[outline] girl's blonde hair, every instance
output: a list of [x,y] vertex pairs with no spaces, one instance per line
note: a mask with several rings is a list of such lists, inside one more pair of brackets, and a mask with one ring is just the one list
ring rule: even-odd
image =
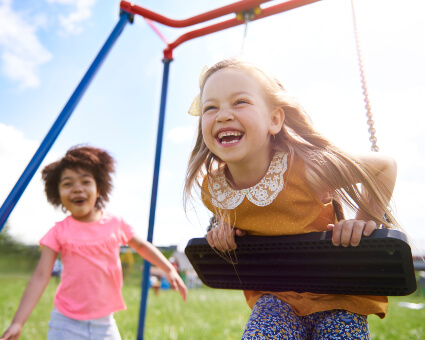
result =
[[[388,205],[391,195],[388,189],[372,175],[372,169],[349,154],[340,149],[315,129],[310,118],[294,97],[290,96],[279,81],[256,66],[242,60],[231,58],[219,62],[210,68],[203,77],[200,88],[201,97],[206,82],[210,76],[219,70],[226,68],[232,68],[247,71],[258,79],[272,108],[279,107],[283,109],[285,117],[282,129],[272,140],[274,150],[288,152],[289,158],[293,159],[295,155],[301,158],[305,163],[326,186],[330,188],[332,197],[335,201],[343,203],[355,212],[362,211],[367,217],[388,228],[393,226],[399,227]],[[202,130],[202,113],[199,119],[197,139],[189,160],[184,189],[184,205],[187,210],[187,204],[195,188],[202,190],[202,180],[205,175],[213,176],[213,169],[225,165],[223,161],[208,149],[203,139]],[[376,201],[377,207],[371,207],[369,201],[370,197]],[[362,183],[362,189],[359,188],[358,183]],[[211,196],[206,191],[202,193]]]

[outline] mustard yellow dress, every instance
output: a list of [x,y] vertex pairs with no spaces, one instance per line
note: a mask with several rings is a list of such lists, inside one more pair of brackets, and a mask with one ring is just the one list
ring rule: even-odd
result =
[[[327,204],[323,204],[305,179],[305,171],[303,162],[300,158],[294,157],[293,161],[288,160],[288,154],[276,152],[266,174],[258,184],[250,188],[241,190],[234,190],[227,181],[223,169],[217,170],[213,176],[205,176],[202,186],[203,190],[202,199],[207,208],[214,213],[219,209],[223,209],[227,212],[231,222],[235,227],[246,231],[251,235],[262,235],[267,236],[300,234],[318,231],[325,231],[328,224],[335,222],[336,218],[332,201]],[[335,309],[342,309],[355,313],[364,315],[375,314],[382,318],[385,317],[388,307],[388,299],[384,296],[375,296],[299,293],[290,291],[284,292],[244,291],[248,305],[252,308],[260,296],[264,294],[272,294],[290,305],[298,316],[303,316],[317,312]]]

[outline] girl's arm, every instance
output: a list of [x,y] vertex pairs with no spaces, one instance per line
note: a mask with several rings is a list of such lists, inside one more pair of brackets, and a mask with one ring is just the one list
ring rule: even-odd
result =
[[9,328],[5,331],[0,340],[10,340],[19,339],[23,326],[29,317],[38,302],[46,287],[50,279],[54,263],[57,257],[57,253],[47,246],[43,246],[39,262],[32,276],[27,285],[16,313]]
[[136,236],[134,236],[128,243],[139,255],[149,262],[158,267],[162,269],[166,274],[169,282],[171,286],[175,291],[179,291],[185,302],[186,299],[187,289],[182,279],[176,270],[163,254],[153,245],[149,242],[141,239]]
[[[397,164],[395,160],[391,157],[383,154],[374,153],[358,156],[356,158],[366,164],[367,164],[373,175],[385,186],[388,191],[388,195],[385,199],[385,205],[389,205],[394,189],[396,181],[397,173]],[[378,214],[383,215],[384,211],[370,198],[369,203]],[[356,218],[363,219],[367,219],[370,217],[366,215],[361,211],[359,211],[356,216]]]
[[[369,236],[377,227],[376,221],[373,221],[370,216],[359,210],[353,220],[343,220],[338,222],[334,225],[329,225],[328,229],[333,231],[332,240],[334,245],[338,246],[341,245],[346,247],[347,245],[355,246],[359,245],[362,236]],[[357,156],[359,160],[368,166],[375,178],[385,186],[388,194],[385,198],[385,204],[388,205],[390,201],[395,185],[397,173],[397,165],[395,160],[387,155],[374,153]],[[370,198],[368,204],[379,214],[384,214],[384,212],[380,206],[368,195],[366,196]]]

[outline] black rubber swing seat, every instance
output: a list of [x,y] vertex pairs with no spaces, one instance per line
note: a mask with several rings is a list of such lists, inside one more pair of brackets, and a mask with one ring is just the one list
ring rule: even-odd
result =
[[210,247],[205,238],[190,239],[184,251],[203,284],[213,288],[270,291],[291,291],[330,294],[397,296],[409,295],[417,289],[411,249],[404,234],[398,230],[386,229],[377,229],[368,237],[363,237],[358,247],[335,247],[331,241],[332,232],[316,232],[300,235],[278,236],[247,236],[236,238],[237,249],[230,253],[233,263],[225,259],[215,250]]

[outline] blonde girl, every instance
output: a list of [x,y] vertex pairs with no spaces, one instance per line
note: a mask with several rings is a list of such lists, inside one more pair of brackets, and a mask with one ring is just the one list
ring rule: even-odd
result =
[[45,167],[42,172],[47,200],[55,206],[59,207],[70,213],[64,220],[55,224],[40,241],[42,252],[38,265],[27,286],[17,311],[9,328],[2,335],[1,340],[19,339],[23,327],[49,282],[55,260],[60,252],[63,265],[61,280],[54,297],[54,306],[49,324],[47,340],[88,339],[102,339],[117,340],[121,338],[112,313],[126,308],[121,294],[122,284],[122,270],[119,254],[121,245],[127,244],[148,261],[164,270],[172,288],[186,298],[186,287],[175,269],[156,247],[136,236],[133,228],[121,218],[103,209],[112,189],[112,180],[111,175],[114,171],[114,159],[104,150],[87,146],[79,146],[69,149],[63,158]]
[[[250,63],[236,59],[226,59],[209,68],[200,80],[200,96],[192,105],[190,113],[199,116],[198,138],[190,157],[185,184],[185,207],[195,188],[200,189],[203,203],[219,219],[218,227],[208,231],[206,238],[211,246],[222,252],[230,251],[236,248],[235,235],[285,235],[332,230],[332,241],[335,246],[356,246],[378,226],[390,227],[397,224],[388,207],[396,179],[396,163],[392,158],[378,153],[355,156],[341,150],[315,129],[309,117],[298,103],[275,78]],[[389,301],[383,296],[355,296],[305,293],[245,291],[245,296],[252,312],[243,334],[243,339],[364,339],[370,338],[366,315],[374,314],[384,318]],[[354,219],[344,219],[340,203],[354,211]]]

